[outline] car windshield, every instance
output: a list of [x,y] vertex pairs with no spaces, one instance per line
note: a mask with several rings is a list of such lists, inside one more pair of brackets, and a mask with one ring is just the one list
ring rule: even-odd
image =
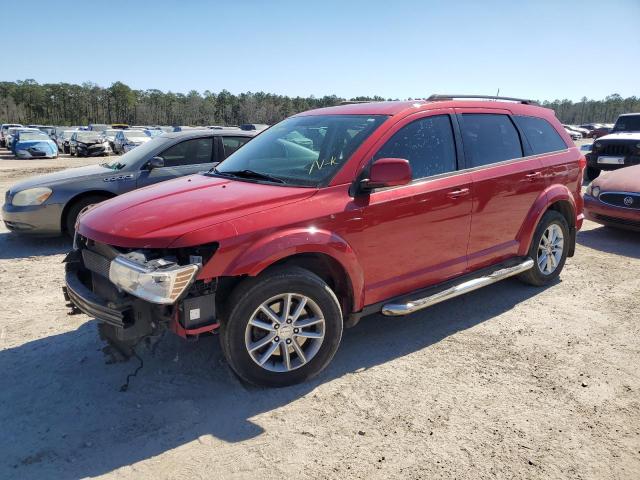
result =
[[612,131],[625,131],[632,132],[640,131],[640,115],[634,115],[632,116],[627,116],[619,117],[614,126]]
[[49,138],[45,133],[41,132],[21,132],[19,135],[19,140],[21,141],[42,140],[49,140]]
[[159,136],[145,143],[138,147],[131,150],[114,160],[108,163],[102,164],[102,166],[116,170],[120,170],[126,167],[131,166],[149,158],[150,155],[157,150],[162,151],[167,145],[166,144],[171,142],[171,139]]
[[147,136],[144,131],[125,131],[125,137],[128,138],[146,138]]
[[81,131],[77,133],[77,140],[81,142],[96,141],[100,140],[103,136],[101,132],[89,131]]
[[288,118],[261,134],[231,155],[209,173],[245,180],[259,180],[298,186],[319,186],[327,183],[342,167],[357,148],[388,117],[381,115],[313,115]]

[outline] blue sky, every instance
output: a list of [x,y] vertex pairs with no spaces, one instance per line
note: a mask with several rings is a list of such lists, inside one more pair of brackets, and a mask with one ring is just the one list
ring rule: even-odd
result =
[[295,96],[336,94],[343,97],[375,94],[393,98],[424,97],[434,92],[496,94],[540,99],[602,97],[611,93],[640,96],[640,0],[557,1],[419,1],[405,0],[240,1],[86,1],[80,2],[31,0],[14,4],[13,14],[2,15],[2,39],[12,39],[12,46],[3,48],[0,81],[33,78],[41,83],[54,82],[82,83],[89,80],[105,87],[118,80],[138,89],[154,88],[179,92],[227,89],[233,93],[262,91]]

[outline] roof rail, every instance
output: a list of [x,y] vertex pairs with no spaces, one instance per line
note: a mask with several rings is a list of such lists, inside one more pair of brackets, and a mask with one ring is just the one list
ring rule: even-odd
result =
[[497,100],[517,102],[529,105],[533,104],[537,104],[537,102],[533,100],[510,97],[506,97],[486,95],[476,95],[438,94],[434,94],[427,98],[428,101],[441,101],[457,99],[478,99]]
[[373,100],[344,100],[339,103],[339,105],[361,104],[372,103],[377,103],[381,101]]

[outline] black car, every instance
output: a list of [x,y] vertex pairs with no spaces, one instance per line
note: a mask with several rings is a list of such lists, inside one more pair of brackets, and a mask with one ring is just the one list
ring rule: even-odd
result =
[[586,155],[587,161],[587,165],[586,176],[588,180],[593,180],[599,175],[602,170],[612,170],[628,166],[640,164],[640,113],[632,113],[620,115],[610,133],[601,137],[594,141],[591,152]]
[[[225,130],[192,130],[184,132],[163,134],[119,157],[113,158],[110,162],[74,168],[32,178],[14,185],[7,192],[2,212],[3,221],[10,231],[27,234],[56,235],[63,233],[73,234],[77,215],[85,207],[133,190],[167,180],[209,170],[243,145],[256,135],[257,131]],[[73,132],[77,134],[96,132]]]
[[109,155],[111,153],[111,149],[107,140],[103,132],[93,131],[77,131],[73,133],[69,142],[69,152],[71,156],[76,155],[80,157],[101,156]]

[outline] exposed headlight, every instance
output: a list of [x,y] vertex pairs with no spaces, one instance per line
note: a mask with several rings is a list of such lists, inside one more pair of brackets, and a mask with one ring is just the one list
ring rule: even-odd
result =
[[112,261],[110,266],[109,277],[112,282],[123,290],[139,298],[158,304],[173,304],[185,291],[191,284],[200,267],[193,264],[182,266],[170,261],[161,259],[141,264],[119,255]]
[[40,205],[46,201],[52,194],[52,190],[48,188],[44,187],[40,187],[36,188],[33,188],[21,191],[17,193],[13,196],[12,204],[15,206],[27,206]]

